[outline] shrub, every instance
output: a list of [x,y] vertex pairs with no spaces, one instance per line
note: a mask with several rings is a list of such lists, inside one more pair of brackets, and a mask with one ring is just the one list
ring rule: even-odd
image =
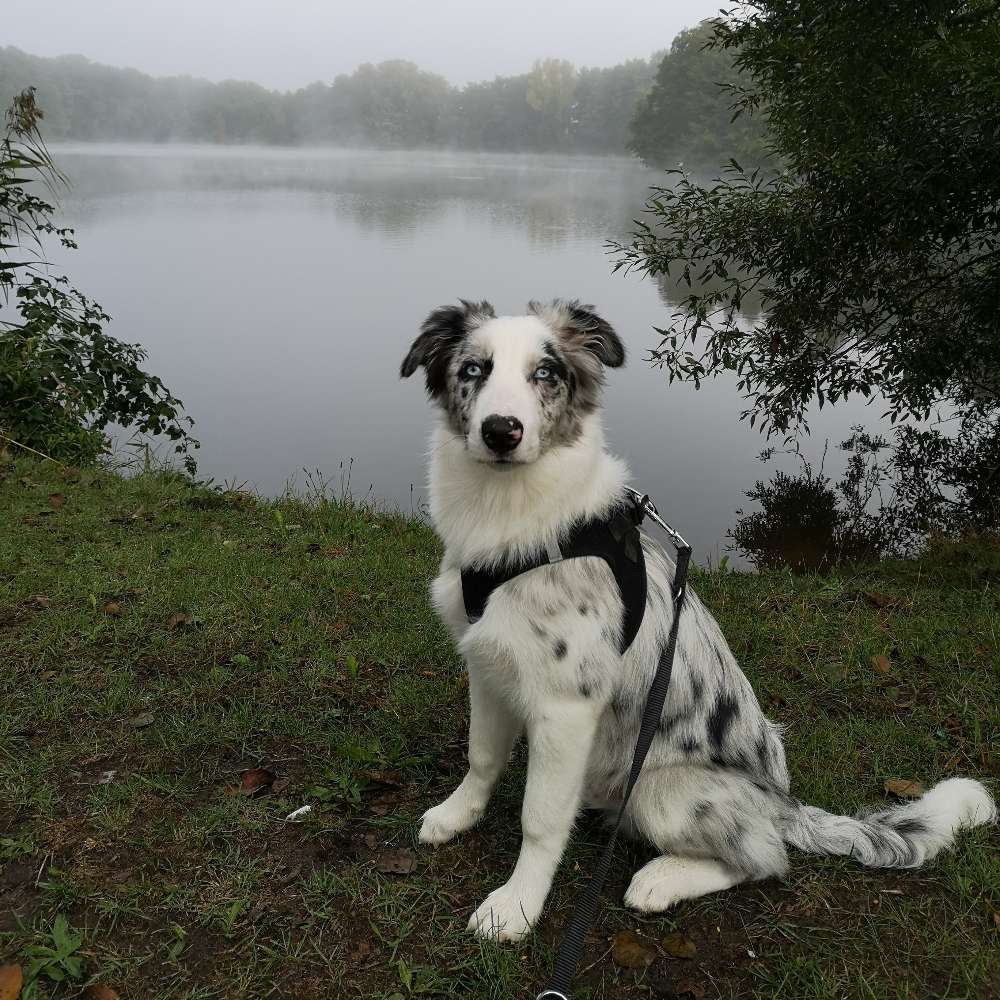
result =
[[37,127],[43,116],[35,102],[32,88],[18,96],[6,116],[6,128],[0,152],[0,453],[11,445],[76,464],[92,461],[109,449],[105,428],[112,423],[168,438],[190,474],[196,468],[191,452],[199,443],[188,434],[192,419],[183,415],[183,404],[155,377],[141,367],[147,356],[141,347],[120,341],[103,332],[109,318],[100,306],[71,286],[67,277],[50,275],[44,253],[44,238],[57,238],[65,248],[76,248],[72,230],[54,225],[54,205],[34,192],[40,184],[50,193],[67,182],[54,164]]

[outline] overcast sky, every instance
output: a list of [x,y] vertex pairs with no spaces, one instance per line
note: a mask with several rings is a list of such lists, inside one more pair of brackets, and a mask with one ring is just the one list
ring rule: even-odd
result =
[[605,66],[665,48],[678,31],[716,13],[721,0],[512,0],[478,4],[471,0],[31,0],[5,16],[0,42],[40,55],[80,53],[97,62],[137,68],[155,75],[188,74],[216,80],[231,78],[254,80],[272,88],[295,88],[318,79],[327,81],[363,62],[405,57],[458,83],[527,71],[536,57],[560,56],[580,65]]

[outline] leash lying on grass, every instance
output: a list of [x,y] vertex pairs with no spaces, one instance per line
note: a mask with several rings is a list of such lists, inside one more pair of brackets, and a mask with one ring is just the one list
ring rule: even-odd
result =
[[572,980],[583,952],[584,937],[596,914],[597,903],[609,871],[624,813],[648,752],[660,718],[670,681],[677,640],[680,616],[685,600],[687,574],[692,550],[683,537],[661,518],[655,505],[649,497],[629,488],[628,492],[639,513],[639,520],[647,516],[666,533],[678,554],[671,589],[674,611],[668,641],[661,656],[646,700],[629,776],[618,813],[594,874],[579,898],[568,928],[563,938],[548,987],[538,994],[537,1000],[568,1000]]

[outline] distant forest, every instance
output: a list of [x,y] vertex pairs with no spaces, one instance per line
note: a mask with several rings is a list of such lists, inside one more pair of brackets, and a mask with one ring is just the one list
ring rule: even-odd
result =
[[759,121],[730,121],[729,102],[718,85],[736,80],[729,54],[703,49],[710,25],[704,24],[679,34],[667,52],[605,68],[576,68],[568,61],[552,58],[537,61],[529,73],[455,87],[442,77],[402,60],[363,65],[329,83],[318,82],[296,91],[278,92],[244,81],[211,82],[189,77],[155,78],[135,70],[103,66],[77,55],[48,58],[33,56],[12,47],[0,47],[0,94],[6,102],[26,87],[34,86],[45,117],[45,133],[50,140],[169,142],[294,145],[327,144],[388,148],[432,147],[490,151],[625,154],[632,150],[650,165],[671,166],[679,162],[715,165],[732,156],[755,159],[760,156],[762,127]]

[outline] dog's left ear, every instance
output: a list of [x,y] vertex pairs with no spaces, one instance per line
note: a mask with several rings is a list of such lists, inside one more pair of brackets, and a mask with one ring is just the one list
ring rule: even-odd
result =
[[421,365],[425,367],[428,391],[435,395],[442,387],[448,360],[453,349],[464,339],[468,332],[491,318],[496,318],[493,306],[486,300],[477,303],[459,299],[459,305],[447,305],[434,310],[422,324],[420,334],[413,343],[401,366],[400,373],[403,378],[411,376]]
[[558,333],[564,344],[569,350],[583,350],[593,355],[605,366],[615,368],[624,365],[626,357],[624,345],[610,324],[596,313],[593,306],[582,304],[577,300],[568,301],[556,299],[549,303],[530,302],[528,306],[530,312],[540,317]]

